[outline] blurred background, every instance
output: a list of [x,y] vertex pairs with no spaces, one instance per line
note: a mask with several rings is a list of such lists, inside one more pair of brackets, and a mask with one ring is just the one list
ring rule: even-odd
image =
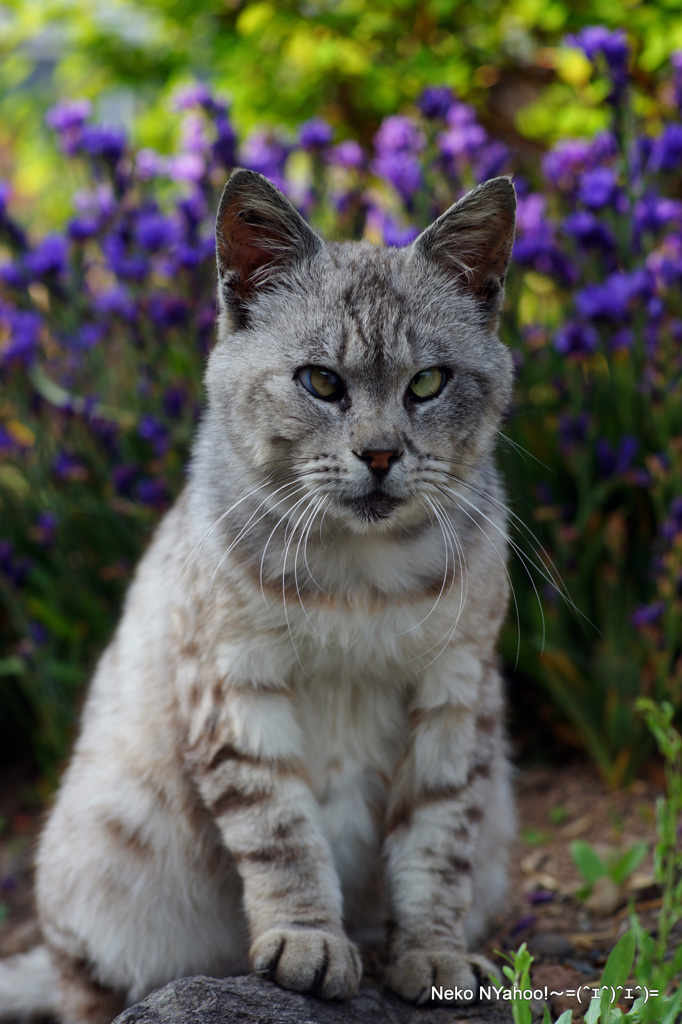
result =
[[157,521],[182,486],[191,438],[202,408],[201,374],[214,329],[213,219],[217,195],[232,165],[247,165],[269,176],[327,238],[361,238],[401,246],[475,183],[499,173],[513,173],[519,197],[519,227],[502,331],[518,369],[516,397],[498,448],[507,483],[515,596],[502,646],[511,699],[511,729],[519,758],[588,759],[611,787],[630,780],[648,761],[653,745],[634,703],[641,694],[682,706],[682,8],[680,0],[653,2],[534,0],[404,0],[377,5],[366,0],[157,0],[153,2],[4,0],[0,13],[0,760],[37,767],[48,789],[68,751],[85,683],[115,624],[133,568]]

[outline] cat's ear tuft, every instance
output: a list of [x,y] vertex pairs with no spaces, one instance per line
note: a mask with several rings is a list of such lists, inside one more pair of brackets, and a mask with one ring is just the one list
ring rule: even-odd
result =
[[281,192],[263,176],[254,171],[237,169],[232,174],[223,191],[216,220],[216,253],[221,299],[238,326],[244,326],[247,320],[246,307],[256,294],[274,283],[296,263],[311,258],[322,250],[324,244]]
[[496,314],[502,296],[505,276],[511,256],[515,227],[516,197],[513,184],[508,177],[498,177],[481,184],[452,206],[414,241],[413,249],[436,263],[456,280],[459,286],[473,294],[491,316]]

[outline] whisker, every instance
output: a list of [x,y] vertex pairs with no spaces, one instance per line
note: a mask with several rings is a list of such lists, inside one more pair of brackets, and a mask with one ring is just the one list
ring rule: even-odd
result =
[[[270,611],[270,607],[265,596],[264,587],[264,561],[271,540],[278,528],[285,520],[287,516],[292,514],[296,509],[308,496],[308,492],[296,502],[288,512],[283,513],[268,537],[261,556],[260,569],[259,576],[261,593],[266,606]],[[286,496],[284,500],[288,497],[293,497],[293,494]]]
[[[542,622],[542,641],[541,648],[544,652],[546,637],[546,627],[544,611],[538,590],[526,560],[549,582],[556,587],[554,581],[543,573],[540,569],[512,539],[489,517],[480,509],[462,495],[448,488],[444,488],[458,499],[464,502],[487,521],[502,537],[517,555],[528,577],[535,594]],[[471,515],[460,505],[456,502],[461,511],[471,519],[488,539],[502,561],[514,598],[518,621],[518,605],[516,601],[512,580],[507,566],[492,540]],[[520,641],[520,624],[517,640],[517,654],[515,668],[518,664]]]
[[525,456],[527,455],[554,476],[558,475],[556,471],[552,469],[531,452],[500,430],[496,429],[497,434],[505,441],[511,445],[525,461]]
[[[307,678],[309,674],[304,667],[297,649],[292,630],[287,608],[286,591],[286,565],[289,551],[291,544],[299,525],[308,513],[311,505],[314,501],[317,491],[314,491],[309,497],[308,503],[299,517],[291,531],[288,540],[286,540],[282,560],[282,595],[284,615],[288,631],[297,660]],[[299,600],[307,618],[307,613],[303,607],[297,580],[296,569],[296,555],[294,561],[294,575],[296,588]]]
[[[440,527],[443,538],[445,551],[445,566],[440,590],[435,601],[429,611],[423,618],[406,629],[392,635],[392,637],[397,637],[405,635],[421,626],[430,616],[434,611],[440,600],[446,585],[447,581],[449,563],[448,556],[448,539],[438,514],[430,499],[427,495],[425,498],[420,499],[422,504],[429,513],[433,512]],[[454,550],[453,552],[453,580],[454,578]]]
[[[294,578],[297,595],[304,615],[311,627],[323,644],[327,643],[312,622],[305,607],[300,590],[298,579],[298,572],[297,568],[299,552],[304,539],[307,541],[308,532],[324,498],[324,497],[312,502],[314,506],[302,529],[301,534],[296,547],[294,558]],[[309,576],[313,578],[307,565],[307,558],[304,544],[304,560]],[[309,511],[310,504],[304,513],[304,515]],[[316,495],[313,493],[313,500]]]
[[[297,479],[287,484],[283,485],[270,495],[265,498],[257,507],[237,535],[230,543],[221,557],[211,577],[206,593],[209,593],[216,576],[225,560],[243,538],[260,522],[269,515],[272,510],[301,490],[306,488],[305,484],[298,485]],[[268,500],[283,489],[292,487],[295,489],[284,495],[280,501],[276,502],[272,509],[268,509],[252,523],[252,521],[260,508],[267,504]]]

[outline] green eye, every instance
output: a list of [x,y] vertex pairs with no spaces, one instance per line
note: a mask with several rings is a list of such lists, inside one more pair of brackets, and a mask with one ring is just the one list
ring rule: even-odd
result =
[[409,387],[412,396],[420,400],[425,400],[434,397],[439,394],[445,383],[446,379],[444,371],[437,367],[430,367],[417,373],[410,382]]
[[333,400],[342,396],[344,389],[341,379],[332,371],[317,366],[308,366],[300,369],[297,374],[298,378],[307,390],[316,397],[326,400]]

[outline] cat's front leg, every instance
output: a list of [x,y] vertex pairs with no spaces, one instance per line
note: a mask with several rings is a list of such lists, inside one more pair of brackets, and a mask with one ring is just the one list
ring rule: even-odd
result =
[[464,926],[471,906],[477,864],[479,827],[496,786],[505,787],[507,770],[502,737],[502,701],[498,670],[481,662],[474,650],[459,649],[451,656],[447,653],[417,689],[411,716],[411,735],[408,749],[395,774],[388,811],[385,851],[391,898],[387,983],[402,997],[421,1004],[432,998],[432,986],[454,990],[456,1000],[466,1002],[478,996],[479,978],[493,968],[484,959],[468,953]]
[[218,825],[223,841],[232,854],[243,883],[244,904],[250,931],[250,959],[255,973],[272,978],[283,987],[328,998],[345,999],[357,992],[362,966],[356,947],[345,936],[342,923],[342,895],[331,852],[319,822],[319,810],[308,780],[301,755],[301,738],[286,694],[254,687],[217,684],[203,691],[192,717],[186,753],[203,800]]

